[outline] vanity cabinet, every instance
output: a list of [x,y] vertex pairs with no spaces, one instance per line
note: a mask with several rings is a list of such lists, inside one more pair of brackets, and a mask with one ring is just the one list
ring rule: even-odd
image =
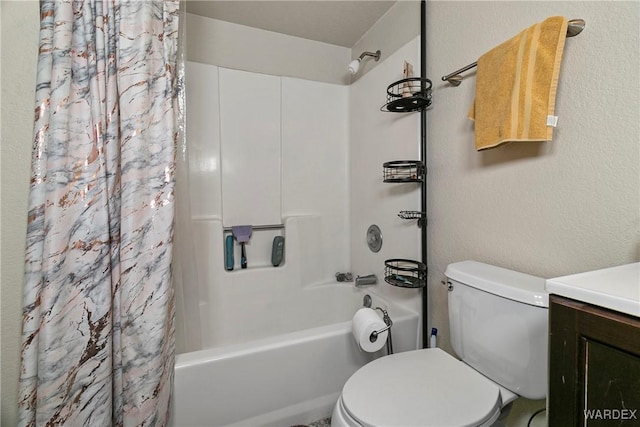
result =
[[640,318],[556,295],[550,295],[550,308],[548,423],[549,427],[594,426],[640,426]]

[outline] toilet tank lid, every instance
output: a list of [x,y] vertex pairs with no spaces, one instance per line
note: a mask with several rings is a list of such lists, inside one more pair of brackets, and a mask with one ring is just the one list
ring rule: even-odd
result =
[[519,272],[475,261],[464,261],[449,264],[444,274],[450,279],[474,288],[519,302],[540,307],[548,307],[548,294],[545,288],[545,279]]

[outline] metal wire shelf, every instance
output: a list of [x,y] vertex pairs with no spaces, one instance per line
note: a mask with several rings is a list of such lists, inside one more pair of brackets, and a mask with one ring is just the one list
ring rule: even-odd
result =
[[385,261],[385,281],[394,286],[408,288],[423,288],[426,284],[426,279],[427,269],[424,263],[412,260],[404,259],[389,259]]
[[402,219],[409,220],[417,220],[417,225],[420,227],[424,226],[424,225],[426,221],[426,213],[421,211],[411,211],[403,210],[398,213],[398,217]]
[[400,160],[396,161],[385,162],[383,165],[383,181],[389,183],[414,182],[422,182],[425,169],[422,162],[413,160]]
[[380,109],[380,111],[401,113],[408,112],[419,111],[431,105],[431,95],[432,81],[426,78],[416,77],[410,77],[394,82],[387,87],[387,102]]

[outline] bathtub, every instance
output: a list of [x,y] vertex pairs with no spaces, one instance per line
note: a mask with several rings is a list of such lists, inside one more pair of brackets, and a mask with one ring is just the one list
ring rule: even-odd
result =
[[[386,354],[385,348],[373,354],[360,351],[351,334],[351,319],[356,310],[362,306],[362,298],[367,293],[373,297],[373,305],[387,309],[393,322],[392,335],[394,352],[408,351],[417,348],[419,315],[403,307],[392,304],[379,297],[371,288],[357,289],[351,284],[338,283],[303,289],[295,299],[295,310],[271,310],[274,319],[262,319],[266,323],[283,325],[282,333],[268,337],[177,355],[176,359],[172,427],[203,426],[290,426],[307,423],[330,416],[344,383],[356,370],[373,359]],[[287,321],[282,321],[286,313],[291,313]]]

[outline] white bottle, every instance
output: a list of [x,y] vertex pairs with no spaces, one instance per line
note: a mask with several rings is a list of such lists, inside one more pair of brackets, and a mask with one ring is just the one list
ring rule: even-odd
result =
[[430,341],[430,348],[436,348],[437,346],[437,328],[432,328],[431,332]]

